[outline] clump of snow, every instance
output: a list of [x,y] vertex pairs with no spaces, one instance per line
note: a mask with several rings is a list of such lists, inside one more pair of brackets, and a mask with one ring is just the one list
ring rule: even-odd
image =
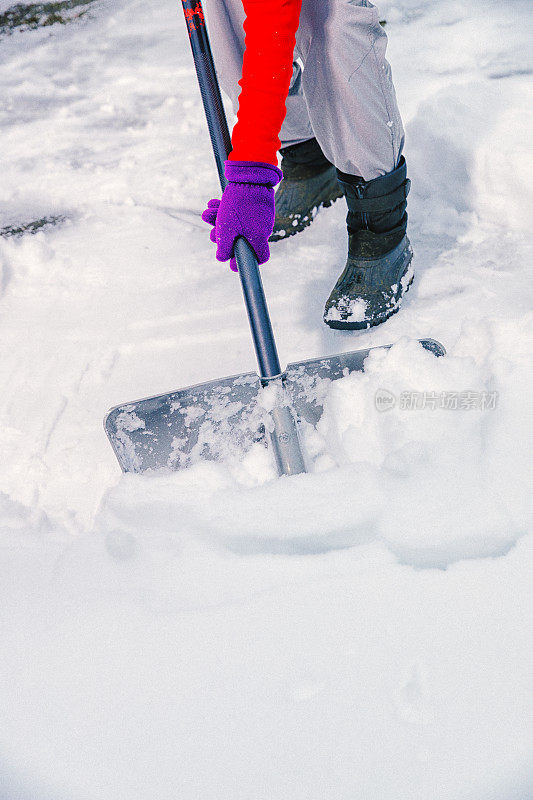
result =
[[325,321],[334,321],[357,322],[364,321],[367,317],[367,302],[362,298],[355,298],[343,297],[336,306],[331,306],[325,316]]
[[[112,497],[126,489],[125,507],[136,502],[135,515],[140,521],[148,518],[157,492],[157,509],[164,508],[172,533],[178,517],[190,532],[210,541],[219,541],[239,552],[320,552],[370,541],[381,541],[403,562],[418,566],[443,567],[458,560],[504,553],[526,532],[531,511],[525,483],[529,453],[528,443],[514,443],[512,462],[492,457],[505,425],[505,405],[512,401],[500,380],[497,369],[468,357],[450,356],[439,359],[412,340],[402,339],[390,349],[374,349],[366,360],[364,372],[355,372],[330,384],[324,402],[324,413],[315,431],[303,430],[303,440],[313,460],[314,474],[272,482],[270,470],[262,479],[256,474],[252,457],[250,474],[245,478],[246,460],[241,463],[237,474],[229,465],[205,469],[202,465],[195,480],[194,469],[184,474],[150,478],[150,490],[145,492],[146,477],[132,477],[113,490]],[[385,413],[375,402],[378,392],[386,392],[394,401]],[[220,489],[218,476],[212,493],[205,475],[228,475],[233,477]],[[512,482],[518,483],[508,500],[497,488]],[[263,391],[265,397],[276,390],[272,385]],[[515,376],[517,391],[521,384],[520,376]],[[181,489],[183,482],[188,487],[186,497]]]

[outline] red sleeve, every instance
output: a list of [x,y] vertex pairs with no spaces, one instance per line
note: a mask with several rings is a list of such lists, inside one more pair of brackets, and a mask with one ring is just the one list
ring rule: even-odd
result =
[[276,153],[280,146],[279,134],[286,112],[285,106],[292,74],[293,55],[296,31],[298,27],[302,0],[243,0],[246,17],[244,25],[245,35],[245,48],[237,121],[233,130],[231,160],[246,161],[260,161],[277,165]]

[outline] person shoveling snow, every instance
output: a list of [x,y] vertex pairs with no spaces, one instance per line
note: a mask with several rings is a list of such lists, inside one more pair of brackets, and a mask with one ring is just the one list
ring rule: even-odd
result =
[[[302,0],[206,0],[218,73],[222,87],[231,98],[238,117],[232,136],[232,150],[225,164],[226,187],[221,200],[211,199],[202,218],[215,227],[210,236],[217,245],[217,258],[222,261],[232,258],[234,241],[239,235],[249,240],[261,265],[270,258],[268,243],[295,234],[309,225],[319,207],[329,205],[343,194],[347,202],[348,254],[346,265],[325,304],[324,321],[331,328],[356,330],[378,325],[395,313],[412,281],[412,251],[407,234],[406,200],[410,188],[403,151],[404,133],[388,62],[385,58],[387,39],[376,8],[366,1],[334,3]],[[277,150],[281,147],[281,171],[278,167]],[[352,314],[354,306],[365,312]]]
[[[231,141],[222,101],[201,1],[182,0],[195,66],[223,194],[221,200],[211,199],[202,217],[213,226],[210,238],[217,243],[217,259],[229,262],[239,274],[260,373],[244,373],[112,408],[105,420],[106,431],[123,470],[137,472],[161,468],[182,469],[201,459],[221,460],[235,446],[243,453],[268,432],[278,474],[293,475],[308,471],[298,427],[303,420],[313,423],[321,413],[319,385],[363,366],[368,350],[297,362],[282,371],[258,267],[269,258],[268,240],[274,228],[274,187],[283,176],[276,164],[277,132],[284,118],[283,104],[289,90],[289,73],[301,2],[260,7],[263,11],[280,12],[281,27],[268,16],[267,49],[259,36],[261,16],[255,3],[243,6],[252,12],[246,23],[259,48],[248,47],[252,57],[244,60],[239,116]],[[333,328],[363,328],[380,323],[397,310],[401,293],[408,288],[411,248],[405,233],[407,182],[403,157],[392,171],[369,181],[339,172],[349,203],[348,223],[351,243],[347,266],[328,301],[324,320]],[[267,387],[275,399],[261,419],[257,417],[260,395]],[[420,342],[438,357],[446,352],[440,343],[427,339]],[[266,117],[268,125],[257,135],[254,121]],[[247,84],[261,86],[266,79],[266,98]],[[263,100],[272,113],[261,114]]]

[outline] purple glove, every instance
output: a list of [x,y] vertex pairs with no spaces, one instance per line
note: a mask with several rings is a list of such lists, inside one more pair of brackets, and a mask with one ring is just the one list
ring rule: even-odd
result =
[[225,160],[225,175],[228,181],[221,200],[211,199],[202,215],[203,220],[214,226],[209,238],[217,244],[216,258],[220,261],[231,259],[230,266],[233,271],[237,271],[233,250],[235,239],[242,235],[254,249],[259,264],[265,263],[270,257],[268,241],[273,229],[275,216],[274,187],[282,178],[282,172],[275,166],[269,163]]

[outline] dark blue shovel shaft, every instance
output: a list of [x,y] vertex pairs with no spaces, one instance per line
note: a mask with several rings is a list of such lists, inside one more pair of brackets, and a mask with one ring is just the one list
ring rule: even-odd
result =
[[281,375],[281,369],[268,309],[255,253],[247,241],[242,237],[236,241],[234,250],[251,331],[259,369],[259,376],[264,379]]
[[[224,110],[207,31],[201,0],[181,0],[189,35],[198,81],[222,191],[227,183],[224,173],[224,162],[231,151],[231,139]],[[281,369],[255,252],[243,237],[235,242],[235,255],[258,363],[260,378],[271,378],[280,374]]]

